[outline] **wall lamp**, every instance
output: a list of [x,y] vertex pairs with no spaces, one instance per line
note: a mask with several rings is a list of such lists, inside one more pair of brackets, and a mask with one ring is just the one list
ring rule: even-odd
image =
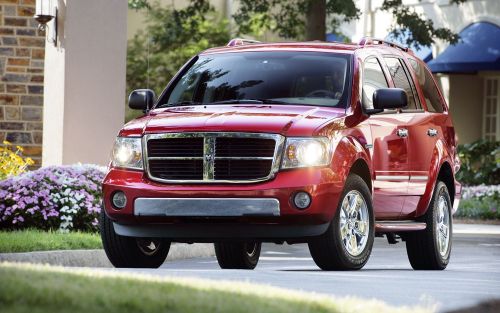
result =
[[48,36],[48,41],[56,45],[57,41],[57,7],[54,3],[58,0],[36,0],[36,5],[34,19],[39,23],[38,27],[40,31],[46,31],[48,27],[48,23],[53,20],[54,20],[51,32]]

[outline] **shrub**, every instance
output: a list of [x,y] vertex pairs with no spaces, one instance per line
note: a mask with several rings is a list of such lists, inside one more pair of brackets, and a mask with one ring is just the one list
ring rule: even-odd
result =
[[468,187],[464,187],[462,191],[462,199],[455,217],[479,219],[500,219],[500,185],[493,186],[479,185],[481,186]]
[[46,230],[51,229],[65,231],[73,230],[96,231],[98,226],[97,218],[101,208],[101,184],[104,177],[104,169],[94,165],[73,165],[71,166],[50,166],[9,178],[0,182],[0,229],[15,229],[36,228]]
[[469,144],[459,145],[458,150],[461,163],[461,168],[457,175],[457,180],[466,185],[472,186],[481,184],[492,185],[500,185],[500,141],[493,142],[491,141],[480,140]]
[[11,176],[18,175],[25,172],[28,166],[35,164],[32,159],[27,157],[22,157],[23,148],[17,145],[15,151],[11,148],[12,144],[7,141],[3,141],[4,147],[0,147],[0,181]]

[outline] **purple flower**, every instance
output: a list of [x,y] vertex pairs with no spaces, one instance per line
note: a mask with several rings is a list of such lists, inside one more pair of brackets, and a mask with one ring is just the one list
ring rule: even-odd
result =
[[94,165],[73,165],[71,166],[49,166],[0,181],[0,228],[25,228],[32,227],[45,229],[58,228],[65,230],[75,229],[84,230],[97,230],[96,220],[100,211],[101,197],[101,184],[105,174],[104,170]]

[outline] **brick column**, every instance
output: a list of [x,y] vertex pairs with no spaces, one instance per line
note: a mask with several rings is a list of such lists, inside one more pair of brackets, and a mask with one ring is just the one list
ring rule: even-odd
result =
[[37,30],[38,25],[33,18],[35,5],[35,0],[0,0],[0,130],[0,146],[5,139],[24,148],[24,154],[34,158],[36,167],[41,164],[42,148],[43,94],[44,72],[44,57],[45,35]]

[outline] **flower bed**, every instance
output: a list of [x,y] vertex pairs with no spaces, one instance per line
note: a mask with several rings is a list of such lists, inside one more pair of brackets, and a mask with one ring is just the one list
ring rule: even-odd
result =
[[493,185],[491,186],[483,185],[471,186],[463,187],[462,194],[462,199],[455,217],[461,218],[484,219],[500,219],[500,213],[499,209],[500,199],[500,185]]
[[70,166],[49,166],[0,181],[0,229],[19,229],[34,228],[46,230],[51,229],[58,229],[62,231],[76,230],[87,231],[96,231],[98,227],[98,222],[97,218],[101,209],[101,183],[105,174],[105,169],[94,165],[72,165]]

